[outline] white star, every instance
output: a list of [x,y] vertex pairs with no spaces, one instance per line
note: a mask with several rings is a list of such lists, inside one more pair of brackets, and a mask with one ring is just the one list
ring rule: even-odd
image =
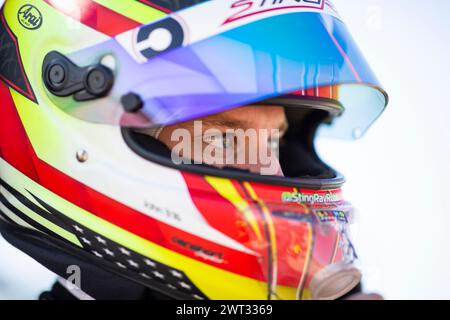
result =
[[116,256],[113,254],[115,253],[111,251],[107,248],[103,248],[103,251],[107,254],[113,257]]
[[116,262],[117,265],[121,268],[126,269],[126,266],[119,262]]
[[144,278],[151,279],[151,278],[148,274],[144,273],[140,273],[140,275],[144,277]]
[[183,277],[181,273],[175,270],[170,270],[171,274],[176,277],[180,279],[182,279],[182,277]]
[[87,239],[83,237],[80,239],[85,243],[89,245],[91,245],[91,241],[90,241]]
[[121,253],[125,255],[130,256],[131,253],[129,253],[131,252],[122,247],[121,247],[118,249],[122,252]]
[[101,236],[96,236],[97,241],[104,245],[106,245],[106,240],[100,237]]
[[204,300],[204,298],[200,296],[199,296],[196,294],[192,295],[192,297],[193,297],[200,300]]
[[134,261],[130,259],[126,261],[132,266],[136,268],[139,268],[139,264]]
[[179,282],[180,286],[186,289],[191,290],[192,288],[190,285],[184,282]]
[[84,233],[84,230],[80,227],[77,225],[73,225],[73,226],[77,232]]
[[155,268],[156,267],[156,263],[151,260],[147,259],[144,259],[144,261],[146,264],[147,265]]
[[91,252],[97,256],[97,257],[102,258],[103,258],[103,255],[97,252],[97,251],[93,251]]
[[153,271],[152,273],[157,277],[161,279],[164,279],[165,278],[163,274],[162,274],[157,271]]

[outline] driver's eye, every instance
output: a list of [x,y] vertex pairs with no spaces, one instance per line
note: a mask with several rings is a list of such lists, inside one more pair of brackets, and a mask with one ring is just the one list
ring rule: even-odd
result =
[[[227,149],[233,148],[236,144],[237,143],[236,138],[234,135],[230,134],[216,134],[214,135],[205,135],[203,139],[204,142],[209,144],[216,148]],[[280,138],[277,136],[273,137],[268,138],[268,144],[273,151],[278,151],[280,146]]]
[[226,134],[218,134],[216,135],[208,135],[203,138],[204,142],[209,144],[217,148],[226,149],[230,148],[234,146],[234,139],[235,139],[234,135]]

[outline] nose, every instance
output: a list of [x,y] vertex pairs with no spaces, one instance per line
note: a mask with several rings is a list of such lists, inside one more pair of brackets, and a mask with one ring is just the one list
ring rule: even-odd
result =
[[[252,146],[248,149],[246,159],[247,160],[245,164],[235,164],[234,167],[241,169],[249,170],[250,172],[262,175],[279,176],[284,176],[280,162],[278,152],[272,149],[271,144],[263,143],[259,142],[257,146]],[[250,161],[253,159],[257,160],[254,162]],[[249,154],[253,152],[253,155]]]

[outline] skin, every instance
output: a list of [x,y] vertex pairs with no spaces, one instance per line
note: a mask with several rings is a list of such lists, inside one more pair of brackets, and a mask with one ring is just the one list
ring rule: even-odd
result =
[[[262,169],[271,166],[275,169],[273,174],[279,176],[283,175],[279,161],[274,152],[271,152],[271,139],[276,138],[280,138],[287,131],[287,122],[284,108],[280,106],[266,106],[252,105],[231,110],[217,114],[194,120],[197,121],[202,120],[203,137],[199,137],[195,135],[194,126],[194,121],[189,121],[172,126],[164,127],[158,138],[162,142],[172,150],[179,143],[178,139],[174,141],[173,136],[174,131],[181,128],[187,130],[192,138],[192,145],[191,156],[192,160],[198,160],[203,163],[202,154],[195,153],[194,148],[194,140],[200,138],[205,138],[205,133],[210,129],[214,129],[219,130],[224,135],[227,130],[240,129],[244,130],[251,129],[255,129],[258,133],[265,129],[269,141],[261,139],[258,134],[257,142],[250,145],[249,144],[246,153],[241,155],[245,158],[245,163],[235,164],[228,164],[225,166],[247,170],[254,173],[263,174]],[[249,160],[252,152],[257,155],[260,152],[266,152],[270,157],[270,165],[258,161],[254,164]],[[272,130],[278,130],[277,137],[272,136]],[[220,168],[226,165],[210,164]],[[202,146],[206,147],[209,143],[204,141]],[[230,152],[237,152],[232,150]]]

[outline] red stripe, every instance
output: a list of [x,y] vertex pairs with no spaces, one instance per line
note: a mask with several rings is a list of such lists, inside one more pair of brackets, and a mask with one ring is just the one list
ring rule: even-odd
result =
[[62,2],[58,0],[43,0],[47,3],[64,14],[71,17],[85,25],[105,34],[112,37],[124,32],[135,28],[141,25],[140,23],[135,21],[120,14],[91,0],[71,0]]
[[36,156],[29,142],[21,122],[13,121],[7,121],[10,119],[18,119],[19,116],[13,102],[10,91],[6,84],[0,82],[0,147],[2,158],[8,162],[13,163],[17,170],[21,171],[31,179],[38,181],[38,177],[33,160]]

